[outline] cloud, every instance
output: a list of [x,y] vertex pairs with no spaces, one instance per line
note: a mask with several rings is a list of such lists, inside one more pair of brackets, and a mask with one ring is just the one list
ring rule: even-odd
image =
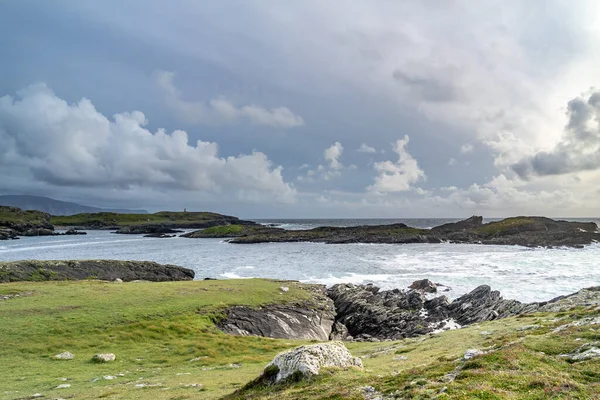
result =
[[360,147],[357,150],[357,152],[364,153],[375,153],[377,152],[375,148],[369,146],[364,143],[362,143]]
[[575,98],[568,102],[567,109],[567,114],[569,118],[562,137],[558,143],[550,151],[539,151],[512,164],[511,168],[522,178],[529,179],[532,175],[541,176],[566,174],[576,172],[595,170],[600,169],[600,90],[589,92],[586,96]]
[[146,187],[167,190],[203,191],[222,194],[232,193],[244,200],[263,198],[284,202],[295,201],[296,189],[282,178],[282,166],[274,166],[264,153],[255,151],[247,155],[223,157],[218,155],[217,143],[200,141],[189,143],[187,133],[179,129],[168,134],[163,128],[152,133],[144,127],[147,123],[145,115],[139,111],[117,113],[111,120],[97,111],[91,101],[85,98],[74,104],[69,104],[58,97],[44,84],[36,84],[18,92],[17,100],[9,96],[0,97],[0,169],[3,175],[11,171],[23,171],[34,181],[62,187],[114,188],[127,190]]
[[458,162],[457,161],[455,158],[450,158],[448,162],[449,167],[450,166],[454,166],[457,165]]
[[474,147],[472,144],[468,143],[461,145],[460,152],[463,154],[467,154],[473,152],[474,148]]
[[343,166],[339,160],[342,154],[344,149],[340,142],[335,142],[334,144],[325,150],[323,154],[325,159],[328,163],[330,168],[334,170],[339,170],[343,168]]
[[156,72],[156,83],[161,87],[165,94],[165,100],[168,106],[178,113],[182,118],[191,123],[203,123],[212,124],[231,123],[240,120],[246,120],[254,124],[278,128],[292,128],[304,125],[304,121],[302,117],[296,115],[289,109],[285,107],[280,107],[269,109],[254,105],[245,105],[237,108],[233,103],[223,98],[212,99],[207,102],[195,102],[183,100],[180,92],[176,87],[173,82],[175,75],[173,72],[163,71]]
[[390,161],[378,162],[374,164],[374,168],[378,171],[379,175],[375,178],[375,182],[367,188],[370,191],[382,193],[395,192],[401,192],[410,190],[413,184],[421,180],[426,178],[424,171],[420,169],[417,162],[406,149],[409,139],[406,134],[403,139],[397,140],[394,146],[394,150],[398,155],[398,161],[394,162]]
[[[457,100],[459,97],[459,89],[455,86],[446,78],[446,82],[433,76],[425,76],[422,72],[416,73],[407,72],[397,68],[393,73],[393,78],[408,88],[409,92],[424,101],[437,102],[448,102]],[[422,65],[417,67],[422,70]]]

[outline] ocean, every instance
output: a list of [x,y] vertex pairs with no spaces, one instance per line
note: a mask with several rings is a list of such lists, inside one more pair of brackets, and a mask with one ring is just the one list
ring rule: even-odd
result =
[[[573,292],[585,287],[600,285],[600,244],[593,244],[581,249],[559,248],[552,249],[458,244],[347,244],[339,245],[312,243],[271,243],[247,245],[230,244],[221,239],[145,238],[140,235],[119,235],[104,231],[89,231],[87,236],[28,237],[18,240],[0,242],[0,261],[31,259],[100,259],[147,260],[183,266],[195,270],[197,279],[208,277],[221,279],[263,277],[324,284],[329,285],[343,282],[356,283],[373,283],[385,289],[405,288],[415,280],[425,278],[449,286],[453,290],[443,293],[452,298],[463,294],[482,284],[487,284],[502,293],[504,297],[525,301],[542,301]],[[457,219],[425,219],[323,220],[295,219],[291,220],[256,220],[261,223],[270,224],[288,229],[307,229],[325,225],[334,226],[371,225],[402,222],[415,227],[431,227]],[[589,218],[576,220],[600,222]]]

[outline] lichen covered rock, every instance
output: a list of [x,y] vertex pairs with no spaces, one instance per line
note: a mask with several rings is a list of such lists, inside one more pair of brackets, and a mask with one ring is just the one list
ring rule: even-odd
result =
[[296,349],[278,354],[273,360],[265,369],[265,375],[273,382],[278,382],[293,376],[308,377],[314,375],[318,375],[321,368],[341,368],[345,369],[351,367],[362,368],[362,361],[358,358],[352,356],[342,342],[336,341],[331,342],[297,347]]

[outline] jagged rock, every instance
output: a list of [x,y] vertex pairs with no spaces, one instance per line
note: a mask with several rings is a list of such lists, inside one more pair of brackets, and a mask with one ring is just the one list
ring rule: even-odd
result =
[[422,280],[414,281],[409,287],[409,289],[411,289],[419,291],[426,293],[436,293],[437,291],[437,285],[429,280],[428,279],[424,279]]
[[192,280],[195,274],[193,270],[173,265],[163,264],[147,261],[96,260],[24,260],[22,261],[0,262],[0,282],[9,282],[39,280],[80,280],[92,278],[102,280],[113,281],[118,278],[124,281],[142,280],[149,281],[171,281]]
[[341,368],[346,369],[351,367],[362,368],[362,361],[358,358],[352,356],[342,342],[335,341],[333,342],[316,344],[297,347],[296,349],[281,353],[276,356],[270,364],[268,364],[263,373],[263,378],[270,383],[275,383],[293,376],[296,377],[309,377],[313,375],[318,375],[321,368],[326,367]]
[[54,355],[52,358],[56,360],[72,360],[74,357],[75,356],[71,353],[67,351],[62,353]]
[[581,346],[570,353],[566,354],[561,354],[560,357],[563,357],[573,362],[586,360],[600,358],[600,342],[596,342],[592,343],[587,343]]
[[600,286],[585,288],[575,293],[565,296],[560,296],[551,300],[546,303],[541,303],[539,310],[541,312],[557,312],[564,311],[577,306],[596,306],[600,305]]
[[337,340],[341,341],[348,340],[352,340],[352,337],[350,336],[349,335],[347,327],[343,324],[339,322],[335,322],[332,328],[332,330],[330,336],[330,340]]
[[116,358],[115,354],[109,353],[99,353],[101,354],[96,354],[92,357],[92,361],[95,362],[101,363],[112,362],[116,360]]
[[226,333],[245,336],[259,336],[276,338],[312,340],[319,340],[324,341],[329,339],[335,315],[335,311],[333,301],[327,297],[323,285],[311,285],[306,287],[313,296],[312,301],[303,304],[289,305],[268,305],[257,309],[241,306],[232,307],[226,310],[226,318],[218,323],[218,327]]
[[535,311],[539,307],[537,303],[531,304],[524,304],[515,300],[504,300],[501,296],[499,291],[492,291],[488,285],[481,285],[471,292],[460,297],[455,300],[450,304],[449,309],[453,318],[461,325],[468,325],[473,323],[498,319],[517,315],[522,313]]
[[[428,301],[423,294],[416,291],[410,291],[406,292],[396,289],[389,291],[381,291],[376,286],[370,285],[359,286],[350,284],[339,284],[333,286],[327,291],[328,295],[334,302],[337,313],[336,320],[346,326],[350,335],[357,339],[366,340],[370,339],[366,335],[379,339],[401,339],[431,332],[434,328],[429,324],[441,321],[442,317],[447,317],[447,312],[440,312],[440,306],[447,300]],[[432,315],[428,314],[431,308]]]

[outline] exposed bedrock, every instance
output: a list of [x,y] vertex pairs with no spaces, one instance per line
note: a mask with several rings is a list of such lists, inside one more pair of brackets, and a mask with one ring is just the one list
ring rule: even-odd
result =
[[9,262],[0,262],[0,282],[31,281],[80,280],[88,279],[111,280],[121,279],[122,281],[143,280],[158,282],[163,281],[173,281],[192,280],[195,272],[189,269],[173,265],[163,264],[147,261],[94,260],[56,260],[52,261],[30,260]]
[[329,339],[334,321],[335,313],[333,301],[326,296],[324,287],[314,285],[309,288],[314,295],[312,301],[308,301],[302,304],[280,305],[269,305],[256,309],[240,306],[227,309],[225,318],[218,323],[219,328],[226,333],[247,336],[260,336],[274,338],[314,340],[324,341]]

